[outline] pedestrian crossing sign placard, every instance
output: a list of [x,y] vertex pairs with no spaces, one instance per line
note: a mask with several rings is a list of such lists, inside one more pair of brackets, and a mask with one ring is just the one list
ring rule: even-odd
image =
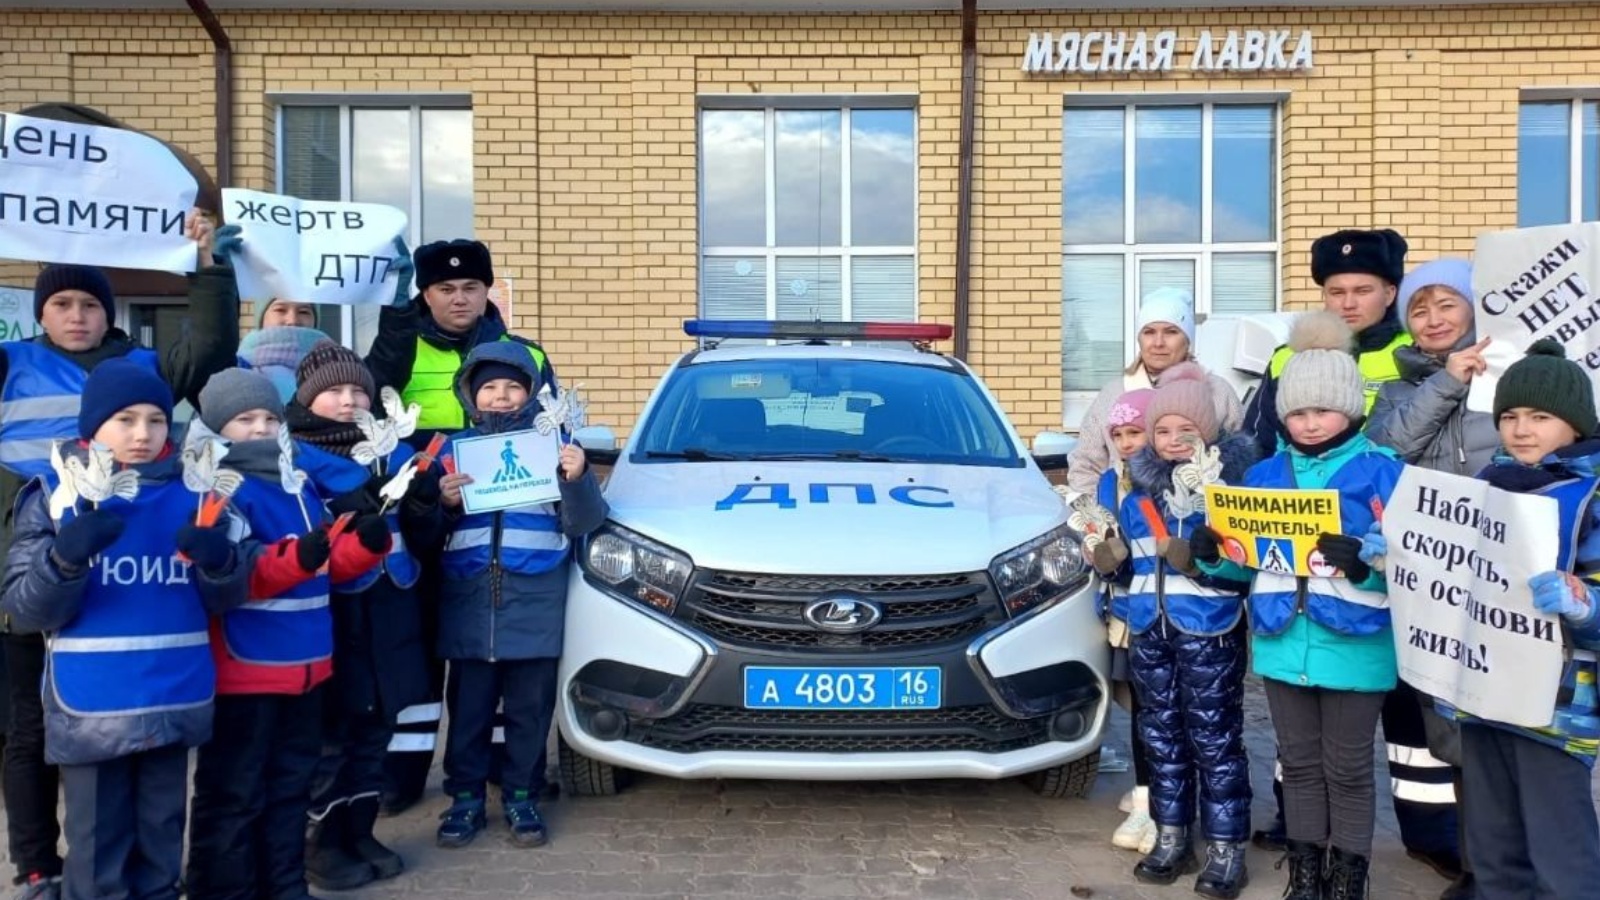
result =
[[1291,575],[1295,573],[1293,542],[1289,539],[1256,537],[1256,558],[1258,562],[1256,567],[1263,571],[1280,574]]

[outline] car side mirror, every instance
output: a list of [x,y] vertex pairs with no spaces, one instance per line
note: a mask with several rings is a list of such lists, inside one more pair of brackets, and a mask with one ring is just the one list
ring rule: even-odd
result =
[[616,436],[608,426],[584,426],[573,433],[572,438],[584,451],[590,463],[597,466],[613,466],[619,455]]
[[1042,472],[1063,471],[1068,467],[1068,456],[1076,446],[1077,438],[1065,433],[1046,430],[1035,436],[1032,447],[1032,456]]

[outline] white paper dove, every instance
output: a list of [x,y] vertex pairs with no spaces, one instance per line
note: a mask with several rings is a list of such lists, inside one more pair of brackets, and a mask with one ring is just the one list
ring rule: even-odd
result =
[[1114,532],[1117,525],[1115,515],[1088,494],[1080,494],[1069,502],[1068,506],[1072,511],[1069,515],[1068,524],[1082,534],[1084,548],[1090,551]]
[[398,446],[401,440],[414,434],[421,407],[417,404],[404,405],[398,393],[391,387],[385,385],[380,394],[385,413],[384,419],[378,419],[366,410],[356,410],[354,421],[366,439],[352,446],[352,459],[364,465],[369,465],[376,461],[388,459]]
[[582,427],[586,420],[587,401],[582,398],[580,393],[582,384],[569,389],[558,389],[553,397],[547,388],[540,391],[537,398],[542,410],[534,417],[534,427],[541,434],[549,434],[553,431],[564,430],[569,434]]
[[417,466],[417,457],[413,456],[379,489],[379,496],[383,501],[383,509],[386,510],[403,499],[416,474]]
[[199,494],[215,493],[224,497],[232,497],[243,484],[243,475],[234,470],[223,468],[221,463],[228,451],[228,443],[211,431],[198,417],[190,422],[181,453],[183,483],[190,490]]
[[67,510],[74,508],[80,498],[76,481],[76,469],[66,466],[65,441],[56,441],[53,446],[50,461],[57,478],[57,486],[53,489],[49,499],[49,510],[52,520],[59,522]]
[[116,471],[113,451],[103,443],[91,442],[86,460],[82,461],[70,455],[64,462],[67,469],[72,472],[78,496],[95,504],[117,497],[126,500],[133,500],[139,492],[139,474],[135,469]]
[[288,426],[283,426],[278,429],[277,442],[280,450],[278,462],[281,485],[286,492],[299,497],[307,479],[306,473],[294,467],[294,447]]
[[1194,448],[1191,458],[1175,467],[1172,474],[1173,488],[1165,493],[1166,506],[1174,517],[1183,518],[1205,511],[1204,486],[1221,483],[1222,466],[1219,447],[1208,447],[1197,436],[1185,435],[1178,439]]

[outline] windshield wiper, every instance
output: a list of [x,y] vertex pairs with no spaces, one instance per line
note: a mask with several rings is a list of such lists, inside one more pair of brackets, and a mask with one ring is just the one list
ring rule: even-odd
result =
[[746,454],[734,454],[712,451],[701,448],[686,448],[676,451],[645,451],[644,456],[648,459],[665,459],[691,461],[744,461],[752,458]]
[[843,460],[867,462],[906,462],[904,458],[854,450],[771,453],[755,454],[750,458],[763,461],[796,461]]

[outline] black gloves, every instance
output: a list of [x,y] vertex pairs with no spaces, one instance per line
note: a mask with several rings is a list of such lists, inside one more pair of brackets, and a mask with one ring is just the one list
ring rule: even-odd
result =
[[85,568],[92,558],[107,548],[119,538],[124,529],[124,520],[112,512],[101,510],[91,510],[75,517],[63,525],[57,534],[52,551],[59,568],[77,570]]
[[1214,564],[1220,561],[1221,557],[1220,534],[1203,523],[1192,532],[1189,539],[1190,549],[1194,560],[1208,564]]
[[358,515],[378,512],[382,507],[382,500],[378,492],[389,479],[387,475],[373,475],[363,486],[332,499],[327,505],[330,512],[336,517],[344,512],[352,512]]
[[390,530],[385,517],[377,515],[366,515],[356,521],[353,529],[362,547],[372,553],[386,553],[390,545]]
[[405,495],[405,502],[415,511],[426,512],[439,504],[441,493],[438,476],[431,471],[415,473]]
[[313,573],[319,571],[328,560],[331,554],[331,542],[326,530],[322,528],[318,528],[301,536],[297,539],[295,548],[297,563],[303,571]]
[[181,553],[188,558],[195,567],[206,573],[218,573],[228,570],[234,556],[234,545],[228,534],[228,524],[226,520],[219,525],[203,528],[190,524],[183,526],[177,534],[177,546]]
[[1326,562],[1342,571],[1346,577],[1353,582],[1364,582],[1372,573],[1372,568],[1358,557],[1363,543],[1357,538],[1338,534],[1324,533],[1319,539],[1316,545]]

